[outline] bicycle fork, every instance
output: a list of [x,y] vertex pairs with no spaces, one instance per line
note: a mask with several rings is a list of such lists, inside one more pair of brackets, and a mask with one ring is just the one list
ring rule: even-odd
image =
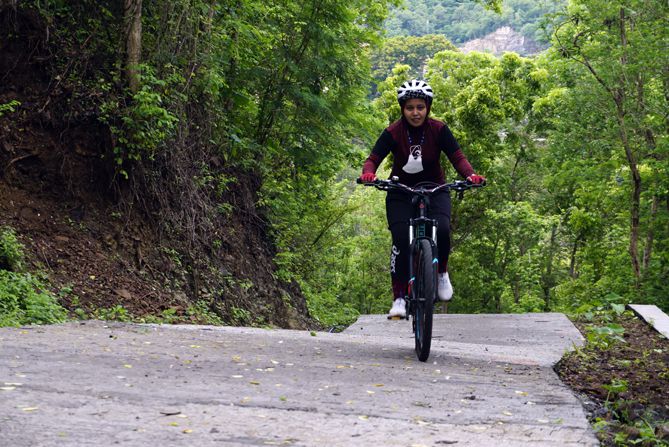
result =
[[[416,280],[416,273],[414,268],[416,251],[415,242],[420,239],[430,239],[432,250],[432,264],[438,264],[437,239],[437,227],[438,223],[436,219],[431,219],[426,216],[424,200],[420,200],[417,205],[418,209],[418,217],[409,220],[409,265],[410,271],[407,294],[409,305],[411,306],[408,310],[406,318],[408,321],[409,315],[413,315],[415,311],[414,304],[415,299],[421,299],[418,297],[414,297],[413,292]],[[431,227],[430,236],[427,235],[427,225]]]

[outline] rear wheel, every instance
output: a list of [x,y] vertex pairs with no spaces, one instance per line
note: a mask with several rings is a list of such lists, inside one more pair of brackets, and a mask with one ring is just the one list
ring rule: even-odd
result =
[[436,290],[436,264],[434,260],[432,246],[429,240],[425,239],[420,239],[417,243],[416,251],[413,258],[415,279],[413,290],[413,304],[415,308],[414,323],[415,349],[419,360],[424,362],[428,359],[431,345],[434,302]]

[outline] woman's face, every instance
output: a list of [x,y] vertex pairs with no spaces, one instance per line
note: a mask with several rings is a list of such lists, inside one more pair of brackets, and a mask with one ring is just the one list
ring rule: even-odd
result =
[[414,98],[407,100],[404,106],[403,111],[404,116],[409,123],[410,124],[415,127],[421,126],[424,122],[426,118],[427,114],[427,105],[425,99]]

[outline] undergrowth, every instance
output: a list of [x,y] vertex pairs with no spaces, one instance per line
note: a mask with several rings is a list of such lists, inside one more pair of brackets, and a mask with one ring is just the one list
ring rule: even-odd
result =
[[654,331],[621,304],[610,303],[588,309],[585,313],[570,316],[586,339],[586,344],[565,356],[555,368],[561,379],[576,391],[587,396],[594,407],[589,412],[589,419],[603,446],[669,446],[669,409],[666,391],[669,387],[669,347],[667,340]]
[[24,249],[13,229],[3,227],[0,231],[0,327],[9,326],[18,326],[30,324],[46,324],[64,322],[68,316],[65,309],[59,305],[57,299],[50,291],[41,275],[37,275],[24,271]]

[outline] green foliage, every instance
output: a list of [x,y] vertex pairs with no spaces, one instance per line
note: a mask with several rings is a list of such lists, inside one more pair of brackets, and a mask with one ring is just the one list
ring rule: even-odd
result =
[[[137,174],[138,200],[181,210],[164,226],[220,250],[222,238],[210,230],[235,217],[251,223],[266,219],[276,249],[277,279],[299,283],[308,299],[310,311],[325,325],[347,324],[359,313],[385,312],[391,301],[387,263],[389,241],[382,193],[351,184],[380,130],[400,116],[394,90],[406,79],[424,74],[437,94],[431,113],[449,125],[475,169],[488,177],[490,186],[453,203],[453,251],[450,268],[456,298],[450,308],[458,312],[516,312],[558,310],[590,312],[635,301],[648,302],[669,310],[669,212],[665,206],[669,190],[669,152],[666,117],[666,4],[633,1],[571,0],[545,29],[556,29],[553,51],[533,60],[514,55],[462,54],[452,46],[506,24],[536,39],[542,32],[539,17],[562,8],[563,2],[505,1],[499,17],[470,2],[421,0],[404,10],[394,9],[386,27],[393,36],[421,36],[379,40],[391,0],[242,2],[164,1],[143,4],[141,87],[134,95],[128,92],[122,76],[122,8],[118,1],[28,2],[46,16],[55,40],[70,50],[53,62],[63,88],[71,93],[72,120],[95,116],[111,130],[114,153],[108,160],[121,175]],[[642,187],[639,196],[639,278],[631,272],[629,250],[632,198],[630,158],[637,161]],[[0,263],[18,271],[21,257],[14,234],[4,231],[0,236]],[[608,322],[592,333],[602,344],[620,335]],[[104,310],[100,316],[124,320],[132,318],[123,307]],[[237,324],[256,324],[247,309],[232,309]],[[199,303],[189,315],[214,320]],[[626,13],[626,39],[620,40],[620,8]],[[369,103],[368,83],[375,82],[377,98]],[[622,150],[621,130],[626,132],[630,154]],[[181,262],[176,250],[166,252],[177,266]],[[449,179],[455,176],[447,160],[442,160]],[[254,282],[230,280],[248,290]],[[0,115],[18,104],[0,104]],[[167,311],[162,318],[169,322],[178,316]],[[616,98],[626,113],[616,114]],[[499,1],[482,1],[494,10]],[[167,188],[172,195],[155,200]]]
[[1,117],[7,113],[11,113],[15,112],[16,108],[22,104],[18,101],[16,100],[12,100],[7,103],[0,103],[0,117]]
[[132,316],[124,306],[120,305],[116,305],[109,308],[103,308],[97,309],[91,313],[91,317],[95,319],[107,321],[132,322],[133,318]]
[[18,239],[15,232],[12,228],[6,227],[4,228],[0,228],[0,269],[8,270],[17,272],[22,270],[24,254],[22,245]]
[[224,325],[225,323],[216,313],[211,310],[211,306],[206,302],[202,300],[200,300],[195,303],[189,306],[186,311],[186,314],[188,318],[197,322],[201,324],[216,325]]
[[376,51],[372,55],[371,61],[372,65],[372,75],[377,83],[381,82],[391,75],[393,67],[399,64],[407,65],[411,67],[410,71],[406,75],[407,78],[421,78],[428,59],[432,58],[436,53],[446,50],[456,50],[456,48],[444,35],[427,35],[423,36],[401,36],[388,38],[384,40],[382,46]]
[[608,392],[606,400],[609,401],[611,398],[616,396],[623,392],[627,391],[629,385],[628,381],[621,379],[613,379],[610,384],[601,386]]
[[67,312],[58,304],[56,299],[38,278],[28,273],[17,273],[4,270],[0,270],[0,326],[18,326],[30,324],[49,324],[62,322],[66,320]]
[[485,35],[503,26],[507,26],[538,42],[547,42],[547,36],[542,27],[542,17],[557,10],[566,2],[562,1],[536,0],[474,1],[445,0],[420,0],[405,3],[401,6],[392,10],[386,26],[390,36],[421,36],[429,34],[443,34],[451,41],[457,44]]
[[67,315],[65,310],[58,304],[57,299],[48,289],[42,280],[32,274],[22,272],[24,263],[24,249],[13,229],[7,227],[0,229],[0,326],[17,326],[29,324],[45,324],[56,323],[65,321]]
[[624,328],[618,324],[610,323],[605,326],[593,326],[589,327],[586,336],[587,342],[600,349],[607,349],[617,342],[626,342],[622,337],[624,333]]
[[[129,106],[121,107],[118,100],[111,100],[102,104],[100,120],[109,125],[112,133],[116,138],[117,143],[114,147],[114,160],[120,173],[127,179],[128,175],[122,165],[128,161],[137,161],[147,158],[153,160],[158,150],[164,147],[166,142],[175,132],[179,119],[165,107],[164,96],[174,91],[177,86],[184,83],[184,79],[176,74],[169,75],[166,80],[157,78],[154,69],[146,64],[139,67],[141,87],[133,96]],[[178,99],[183,101],[185,97],[178,95]]]
[[231,309],[231,317],[233,321],[238,325],[252,325],[253,321],[252,314],[245,309],[234,306]]

